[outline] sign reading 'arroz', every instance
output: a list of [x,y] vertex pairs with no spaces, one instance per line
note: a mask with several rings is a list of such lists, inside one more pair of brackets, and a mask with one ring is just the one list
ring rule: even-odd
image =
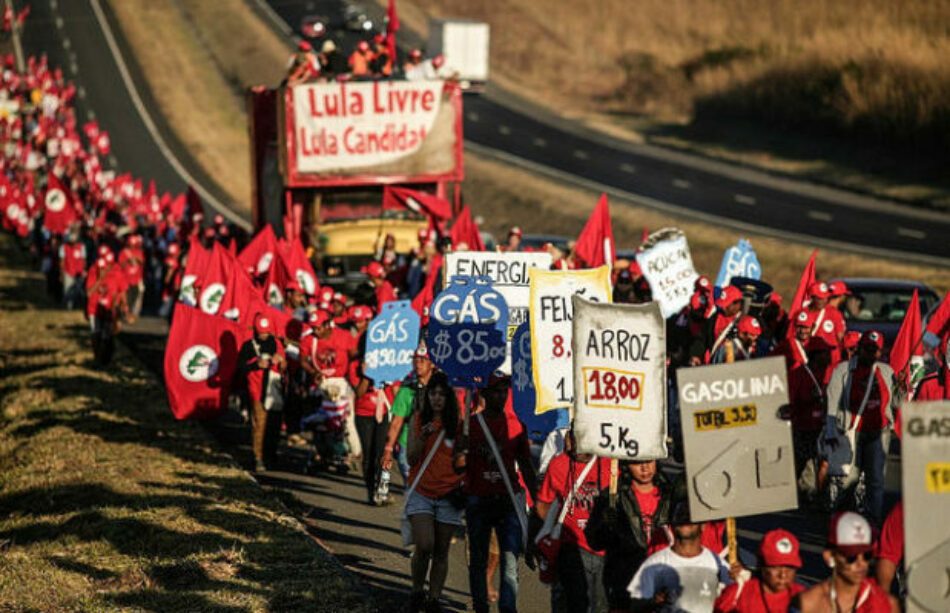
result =
[[710,366],[678,369],[677,373],[691,517],[698,522],[778,511],[797,507],[793,450],[790,423],[779,416],[780,407],[789,403],[785,363],[781,356]]
[[607,303],[610,299],[609,268],[605,266],[595,269],[560,271],[530,269],[530,321],[533,374],[537,394],[536,415],[553,409],[574,407],[572,334],[573,306],[571,296],[578,294],[590,300]]
[[552,262],[552,256],[546,252],[454,252],[446,255],[445,264],[446,283],[450,283],[456,277],[480,277],[490,279],[493,289],[503,296],[508,306],[508,322],[507,339],[509,346],[508,357],[499,370],[511,375],[511,343],[516,329],[522,324],[528,321],[528,313],[530,305],[530,282],[528,270],[535,269],[549,270]]
[[574,430],[579,452],[621,459],[657,459],[666,457],[666,356],[665,323],[656,302],[643,305],[615,305],[590,302],[575,294],[573,298],[574,410]]
[[906,611],[934,613],[950,611],[950,523],[946,519],[950,511],[950,401],[909,403],[902,408],[902,478],[905,546],[904,554],[908,593]]

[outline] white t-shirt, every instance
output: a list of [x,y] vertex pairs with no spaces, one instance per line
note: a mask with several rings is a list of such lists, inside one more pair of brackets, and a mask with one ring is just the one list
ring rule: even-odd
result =
[[702,553],[698,556],[688,558],[677,555],[671,548],[661,550],[647,558],[636,573],[628,587],[631,598],[652,600],[660,590],[665,590],[669,596],[668,604],[660,610],[664,613],[712,613],[715,601],[720,591],[721,587],[731,583],[729,570],[719,557],[704,546]]

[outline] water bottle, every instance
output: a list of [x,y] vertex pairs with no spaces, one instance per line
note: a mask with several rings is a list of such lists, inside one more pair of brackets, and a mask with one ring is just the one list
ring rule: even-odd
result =
[[389,497],[389,490],[391,475],[389,470],[382,469],[380,473],[379,478],[376,495],[377,498],[380,503],[385,502]]

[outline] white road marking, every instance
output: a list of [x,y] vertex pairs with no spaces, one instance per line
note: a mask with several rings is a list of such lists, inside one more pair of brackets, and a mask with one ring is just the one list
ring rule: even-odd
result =
[[735,194],[734,198],[736,202],[742,204],[750,206],[756,205],[756,199],[752,197],[741,194]]
[[813,210],[808,212],[808,217],[812,219],[824,222],[830,222],[833,220],[833,216],[827,212],[821,211],[815,211]]
[[548,144],[547,143],[545,139],[539,137],[535,137],[532,142],[535,146],[540,147],[544,147]]
[[62,18],[58,16],[57,16],[55,20],[56,27],[60,29],[64,28],[64,22]]
[[108,158],[109,162],[112,167],[118,167],[118,161],[115,155],[114,154],[110,154]]
[[681,189],[690,189],[692,184],[688,181],[681,179],[675,179],[671,182],[673,186]]
[[199,194],[204,202],[244,229],[250,230],[250,223],[228,207],[224,205],[193,178],[171,151],[163,139],[144,105],[138,92],[135,87],[111,29],[106,19],[100,4],[100,0],[90,0],[90,4],[105,38],[111,53],[117,64],[120,74],[132,101],[152,139],[172,167],[186,183],[191,184]]
[[477,122],[479,119],[479,114],[476,112],[468,112],[466,115],[469,120],[473,122]]
[[84,88],[85,87],[79,86],[77,89],[77,94],[80,99],[84,99],[86,96],[86,92]]
[[69,60],[73,63],[77,63],[78,60],[76,55],[75,52],[70,52],[69,55]]
[[91,109],[87,110],[87,117],[91,120],[95,120],[96,116],[95,112]]
[[50,0],[50,5],[51,9],[55,11],[56,10],[58,5],[57,0]]
[[574,157],[584,160],[589,159],[589,154],[586,152],[582,150],[575,150],[573,153]]
[[76,62],[71,62],[69,67],[71,72],[74,74],[78,74],[78,66]]
[[62,41],[62,46],[63,44],[64,49],[68,50],[71,46],[71,42],[69,38],[68,37],[64,37]]
[[[21,73],[25,72],[25,66],[24,55],[21,42],[19,27],[12,27],[12,35],[15,57],[18,71]],[[14,8],[11,0],[4,0],[4,4],[7,10],[12,12]]]
[[504,134],[502,135],[507,135],[511,134],[511,129],[507,126],[503,125],[499,125],[498,128],[499,133]]
[[903,227],[897,227],[897,234],[903,236],[916,239],[923,239],[926,237],[926,233],[922,231]]
[[619,167],[621,171],[632,174],[636,172],[636,168],[634,165],[627,163],[623,163]]

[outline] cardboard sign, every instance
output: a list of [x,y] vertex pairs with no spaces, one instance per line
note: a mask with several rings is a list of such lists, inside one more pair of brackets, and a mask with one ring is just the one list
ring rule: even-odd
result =
[[574,402],[572,335],[573,304],[570,296],[577,294],[590,300],[606,303],[610,301],[611,291],[608,266],[595,269],[564,271],[530,270],[530,316],[532,363],[540,366],[534,369],[533,376],[537,394],[535,414],[541,414],[552,409],[572,407]]
[[950,511],[950,401],[909,403],[902,408],[902,437],[901,455],[904,514],[904,562],[907,575],[906,583],[908,592],[906,603],[908,613],[936,613],[950,610],[950,523],[946,519]]
[[715,285],[718,288],[726,287],[733,277],[744,277],[757,280],[761,279],[761,268],[755,252],[748,240],[740,238],[737,244],[727,249],[724,254]]
[[419,341],[420,319],[418,315],[412,308],[409,300],[385,302],[380,314],[371,321],[366,331],[366,349],[364,359],[364,374],[378,385],[382,383],[389,383],[401,380],[411,372],[413,357]]
[[551,269],[552,256],[546,252],[454,252],[446,255],[444,268],[446,283],[458,276],[485,277],[491,280],[492,287],[505,298],[509,311],[507,338],[509,342],[509,357],[499,369],[508,374],[512,374],[510,357],[511,340],[517,328],[528,320],[528,312],[530,304],[529,269],[536,268],[544,270]]
[[431,306],[427,340],[429,355],[433,363],[449,376],[455,386],[480,387],[486,384],[489,377],[505,360],[507,352],[507,331],[508,309],[503,296],[492,288],[490,280],[483,277],[455,277],[450,285],[436,297]]
[[675,314],[687,305],[694,289],[695,281],[699,276],[694,267],[686,237],[680,230],[667,228],[650,235],[645,244],[645,248],[636,255],[636,259],[651,288],[653,300],[659,303],[664,320]]
[[665,322],[656,303],[641,305],[616,305],[590,302],[575,294],[573,300],[574,408],[574,430],[579,452],[621,459],[657,459],[666,457],[666,399],[667,395]]
[[318,83],[297,85],[292,88],[293,120],[296,168],[299,173],[321,173],[387,164],[418,151],[430,133],[441,106],[443,81],[387,81]]
[[692,520],[706,521],[798,508],[790,421],[780,419],[779,408],[788,404],[788,389],[784,357],[772,357],[718,365],[677,369],[677,379],[685,452],[687,487]]
[[515,413],[524,426],[528,436],[532,440],[542,444],[552,430],[568,426],[569,422],[569,411],[565,409],[555,409],[539,415],[535,412],[537,398],[533,378],[530,337],[530,322],[526,321],[517,328],[511,342],[512,388],[512,402]]

